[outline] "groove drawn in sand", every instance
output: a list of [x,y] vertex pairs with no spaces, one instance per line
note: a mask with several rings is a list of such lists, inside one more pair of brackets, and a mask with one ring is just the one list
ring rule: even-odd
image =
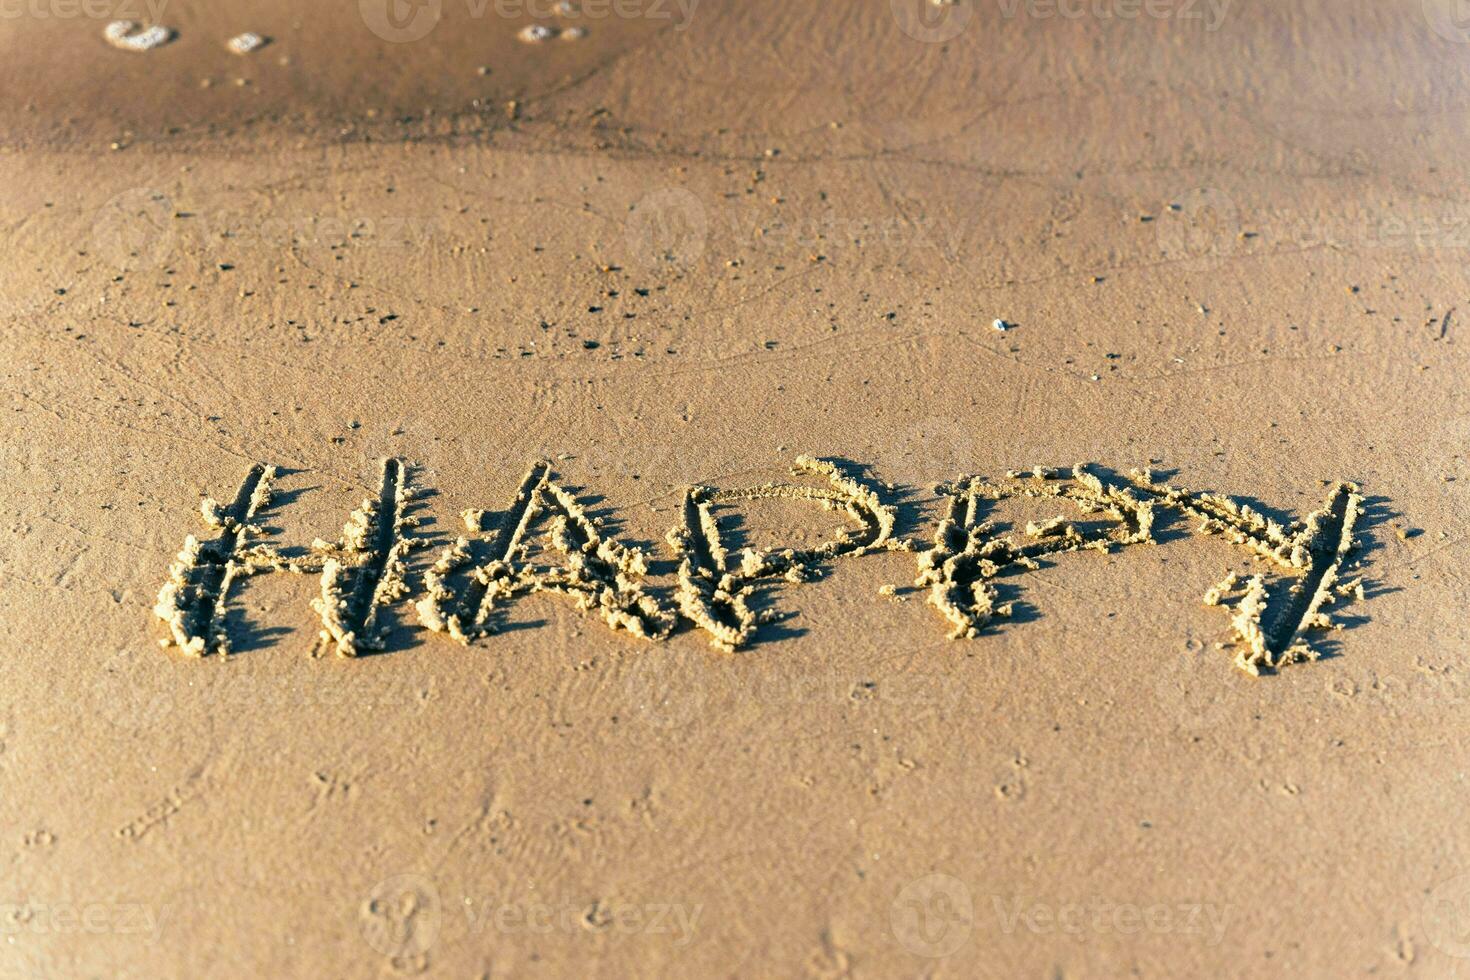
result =
[[234,503],[226,510],[214,499],[205,497],[200,506],[204,522],[219,532],[217,536],[204,542],[189,534],[154,605],[154,613],[168,625],[172,636],[162,644],[175,643],[183,652],[195,656],[229,652],[229,640],[224,620],[230,589],[236,580],[262,571],[286,568],[291,564],[269,545],[249,545],[249,541],[266,533],[254,520],[270,502],[276,467],[256,463],[248,472],[237,493]]
[[[1173,510],[1200,519],[1196,534],[1221,535],[1293,576],[1288,585],[1269,590],[1264,574],[1243,581],[1233,572],[1205,593],[1206,605],[1232,607],[1231,625],[1238,648],[1236,666],[1253,675],[1319,657],[1307,637],[1313,631],[1340,628],[1325,609],[1340,599],[1364,597],[1362,578],[1341,581],[1355,546],[1354,532],[1364,505],[1358,486],[1345,482],[1333,486],[1324,505],[1304,521],[1285,526],[1226,496],[1191,491],[1158,482],[1146,470],[1129,473],[1133,487],[1111,486],[1081,463],[1069,475],[1057,470],[1012,471],[1004,483],[991,483],[968,476],[937,489],[950,498],[949,511],[936,530],[934,547],[920,554],[917,587],[929,587],[929,602],[953,625],[952,638],[973,638],[995,619],[1011,616],[1013,603],[1001,603],[994,581],[1003,574],[1038,569],[1037,559],[1048,555],[1152,542],[1155,509]],[[1118,523],[1113,529],[1085,533],[1063,517],[1027,524],[1024,541],[998,535],[996,525],[979,517],[979,503],[1015,497],[1068,500],[1085,514],[1102,513]]]
[[205,768],[201,766],[190,771],[180,783],[138,815],[117,829],[115,833],[118,838],[135,841],[140,839],[153,829],[165,823],[180,811],[188,803],[201,795],[205,789]]
[[311,546],[321,563],[321,595],[311,603],[321,617],[322,629],[313,653],[317,655],[332,647],[341,656],[353,657],[363,650],[383,650],[388,626],[380,621],[380,611],[408,593],[406,556],[424,540],[410,534],[421,522],[406,512],[418,493],[410,485],[406,463],[400,458],[384,458],[381,464],[381,484],[378,498],[365,498],[343,529],[341,537],[334,545],[318,539]]
[[1253,551],[1257,558],[1296,575],[1274,598],[1263,575],[1254,575],[1242,583],[1234,572],[1205,593],[1206,605],[1233,606],[1231,623],[1239,649],[1235,663],[1251,675],[1319,657],[1308,638],[1309,632],[1341,628],[1325,609],[1341,599],[1364,598],[1362,577],[1342,582],[1343,572],[1356,546],[1355,529],[1363,511],[1363,498],[1356,484],[1339,483],[1330,488],[1325,504],[1303,521],[1284,526],[1243,504],[1217,494],[1197,493],[1154,481],[1150,473],[1135,470],[1130,476],[1160,502],[1201,520],[1197,533],[1222,536]]
[[[687,490],[683,506],[684,524],[669,531],[667,539],[680,561],[676,597],[681,614],[710,635],[712,644],[729,652],[746,645],[760,624],[769,621],[774,614],[753,612],[748,601],[758,579],[783,578],[792,583],[808,581],[815,576],[817,563],[882,548],[900,547],[892,538],[896,522],[896,509],[883,503],[875,492],[845,473],[832,461],[802,455],[796,458],[792,473],[826,476],[831,488],[769,483],[753,488],[720,490],[698,485]],[[837,538],[815,549],[744,550],[737,567],[723,543],[719,521],[712,508],[720,504],[763,499],[811,500],[827,509],[840,509],[859,524],[859,530],[843,529]]]
[[[425,575],[428,595],[416,604],[421,624],[466,644],[497,631],[499,614],[517,598],[541,592],[570,596],[581,611],[595,610],[611,628],[654,641],[670,634],[675,620],[640,585],[648,570],[644,552],[603,538],[599,520],[589,514],[572,494],[553,480],[549,465],[541,461],[528,469],[489,549],[477,548],[481,542],[462,536],[447,548]],[[565,556],[565,566],[538,565],[529,560],[531,530],[544,519],[549,523],[541,544]],[[472,532],[483,532],[484,511],[464,511],[465,528]],[[457,591],[448,580],[458,572],[467,579]],[[477,561],[477,550],[488,551]]]
[[[1000,602],[994,580],[1010,572],[1039,569],[1038,559],[1045,556],[1085,550],[1109,551],[1113,548],[1153,541],[1153,508],[1124,488],[1108,485],[1081,463],[1069,473],[1039,468],[1028,472],[1012,471],[1006,483],[994,483],[967,476],[936,489],[949,499],[949,513],[937,526],[933,548],[919,555],[919,574],[914,585],[929,588],[928,600],[953,626],[951,638],[974,638],[995,618],[1009,618],[1014,604]],[[981,503],[1017,497],[1067,500],[1083,514],[1103,513],[1118,523],[1105,531],[1082,530],[1061,516],[1040,523],[1028,522],[1023,541],[1000,534],[996,524],[980,518]]]
[[[468,533],[447,546],[423,576],[427,594],[414,605],[421,625],[466,644],[500,631],[502,614],[519,598],[541,592],[570,597],[582,611],[595,611],[613,629],[655,642],[670,637],[681,618],[707,634],[712,645],[730,652],[749,645],[760,626],[778,617],[753,601],[762,583],[811,581],[832,560],[879,550],[911,550],[896,534],[897,510],[834,460],[798,456],[792,474],[826,479],[827,487],[773,482],[734,490],[695,485],[685,493],[681,523],[666,534],[678,564],[670,601],[646,587],[649,560],[642,550],[607,539],[605,526],[540,461],[530,468],[492,530],[484,510],[462,512]],[[1321,656],[1310,638],[1319,631],[1345,627],[1329,608],[1366,595],[1362,576],[1347,579],[1365,501],[1355,484],[1336,483],[1322,506],[1303,520],[1283,524],[1228,496],[1185,490],[1136,469],[1122,482],[1088,463],[1071,469],[1012,471],[1001,482],[966,476],[935,488],[948,502],[930,548],[919,554],[916,583],[959,640],[973,638],[1014,612],[1014,603],[1002,600],[999,579],[1037,569],[1047,556],[1152,543],[1157,515],[1170,512],[1197,519],[1196,534],[1223,536],[1281,574],[1228,575],[1204,594],[1206,605],[1228,607],[1237,667],[1256,675]],[[188,535],[153,608],[176,645],[192,656],[230,652],[225,620],[232,586],[241,578],[270,570],[320,573],[320,595],[311,602],[323,624],[314,654],[330,648],[347,657],[386,645],[383,610],[409,593],[407,558],[427,540],[412,533],[420,521],[408,512],[417,496],[402,458],[385,458],[379,494],[354,511],[335,545],[316,540],[309,555],[292,558],[254,539],[266,533],[256,519],[271,501],[275,467],[253,465],[228,508],[207,497],[201,504],[203,519],[218,535],[202,542]],[[808,501],[843,514],[852,522],[816,548],[729,549],[718,508],[758,500]],[[1064,502],[1089,521],[1060,514],[1013,530],[987,518],[987,511],[1008,498]],[[540,558],[559,552],[559,565]]]

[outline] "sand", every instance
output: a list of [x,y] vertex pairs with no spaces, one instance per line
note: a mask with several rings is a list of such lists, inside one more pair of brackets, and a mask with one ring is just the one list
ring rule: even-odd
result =
[[[1,471],[0,976],[1470,976],[1470,842],[1465,813],[1470,408],[1465,386],[1467,34],[1437,0],[1113,4],[668,2],[594,16],[479,5],[180,3],[0,17]],[[149,50],[115,48],[104,31],[118,19],[173,32]],[[227,46],[247,31],[268,42],[246,55]]]

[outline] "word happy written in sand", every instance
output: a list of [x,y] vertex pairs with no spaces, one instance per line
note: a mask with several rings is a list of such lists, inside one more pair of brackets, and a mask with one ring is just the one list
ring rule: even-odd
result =
[[[1227,608],[1238,666],[1254,675],[1318,657],[1308,635],[1337,627],[1328,608],[1364,597],[1362,578],[1347,578],[1364,500],[1355,485],[1339,482],[1306,521],[1282,524],[1231,498],[1181,489],[1140,470],[1114,482],[1086,464],[1067,470],[1014,471],[998,482],[967,476],[936,488],[948,505],[927,546],[897,537],[897,510],[874,489],[834,461],[802,456],[791,471],[806,481],[725,490],[699,485],[685,491],[680,521],[666,536],[678,570],[666,589],[650,590],[649,556],[641,549],[616,542],[543,462],[531,466],[504,512],[463,511],[465,533],[443,548],[423,571],[414,608],[419,624],[467,645],[498,632],[512,603],[535,592],[565,596],[615,629],[648,641],[662,641],[685,623],[728,652],[749,646],[776,613],[752,605],[759,589],[810,581],[839,559],[888,550],[915,554],[916,581],[955,639],[970,639],[1013,614],[1015,602],[1002,600],[1003,581],[1065,554],[1156,544],[1155,516],[1165,511],[1198,521],[1197,533],[1226,537],[1279,574],[1279,580],[1231,574],[1205,592],[1205,603]],[[429,544],[412,512],[419,497],[407,462],[383,459],[379,493],[354,510],[336,542],[315,541],[303,554],[290,555],[271,544],[260,515],[271,506],[277,470],[264,464],[252,467],[228,507],[206,497],[200,510],[212,537],[187,537],[153,608],[171,632],[165,641],[194,656],[230,652],[225,617],[232,590],[246,577],[276,571],[319,576],[320,592],[311,602],[322,623],[315,649],[348,656],[385,647],[388,608],[412,595],[408,558]],[[844,516],[850,524],[818,548],[729,551],[719,511],[752,500],[807,501]],[[1015,530],[989,516],[1007,498],[1057,503],[1066,512]]]

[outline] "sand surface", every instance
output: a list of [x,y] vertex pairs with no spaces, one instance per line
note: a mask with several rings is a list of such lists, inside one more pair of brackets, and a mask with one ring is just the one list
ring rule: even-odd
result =
[[[1303,0],[1093,5],[844,3],[664,3],[580,21],[445,1],[423,37],[383,38],[375,4],[175,3],[150,19],[177,33],[147,53],[109,47],[97,16],[0,19],[0,379],[0,653],[0,976],[318,976],[1470,976],[1470,834],[1465,828],[1470,404],[1466,383],[1470,35],[1437,0]],[[1229,495],[1284,525],[1321,507],[1337,480],[1360,485],[1365,505],[1344,577],[1363,577],[1363,598],[1341,597],[1315,660],[1252,676],[1238,667],[1234,609],[1201,601],[1229,570],[1286,594],[1291,572],[1160,504],[1151,542],[1054,555],[994,581],[1010,611],[962,639],[915,581],[949,505],[936,483],[1086,462],[1118,486],[1136,466],[1181,487]],[[679,556],[665,536],[688,521],[685,487],[705,485],[730,549],[823,551],[866,518],[795,496],[726,493],[769,483],[830,487],[822,473],[790,474],[801,454],[834,461],[896,518],[877,545],[740,580],[756,624],[733,653],[681,614]],[[254,539],[299,568],[237,579],[221,608],[229,655],[188,656],[153,610],[186,537],[217,538],[200,501],[229,510],[254,463],[279,468]],[[520,595],[497,612],[496,631],[466,645],[419,622],[427,573],[462,534],[484,561],[528,467],[544,459],[553,485],[521,559],[564,590]],[[989,510],[1019,540],[1061,514],[1087,534],[1124,538],[1129,527],[1061,500],[1017,498]],[[401,537],[405,591],[387,589],[353,659],[312,600],[360,619]],[[573,575],[548,531],[575,550],[592,534],[611,549]],[[645,640],[598,612],[651,600]],[[516,34],[535,21],[587,35],[528,44]],[[423,494],[396,510],[383,459]],[[243,30],[271,39],[249,56],[224,47]]]

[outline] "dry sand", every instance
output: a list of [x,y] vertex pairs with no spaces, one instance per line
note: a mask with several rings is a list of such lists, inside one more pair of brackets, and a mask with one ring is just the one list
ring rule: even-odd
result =
[[[4,381],[0,542],[0,976],[1470,976],[1470,834],[1465,825],[1470,406],[1466,392],[1470,35],[1439,0],[859,3],[645,3],[578,19],[475,4],[97,4],[33,3],[0,9],[0,368]],[[1153,504],[1145,543],[1135,505],[1006,472],[1078,464]],[[204,562],[178,571],[181,649],[153,609],[189,534]],[[114,18],[167,27],[169,42],[145,52],[111,47],[103,29]],[[1328,582],[1335,632],[1307,631],[1315,661],[1287,655]],[[1139,485],[1132,471],[1250,505],[1239,513]],[[236,495],[254,463],[279,468],[256,514]],[[1350,498],[1338,480],[1362,487],[1353,551],[1336,564]],[[789,473],[800,454],[837,461],[831,477]],[[522,41],[533,22],[586,35]],[[268,40],[250,54],[226,46],[244,31]]]

